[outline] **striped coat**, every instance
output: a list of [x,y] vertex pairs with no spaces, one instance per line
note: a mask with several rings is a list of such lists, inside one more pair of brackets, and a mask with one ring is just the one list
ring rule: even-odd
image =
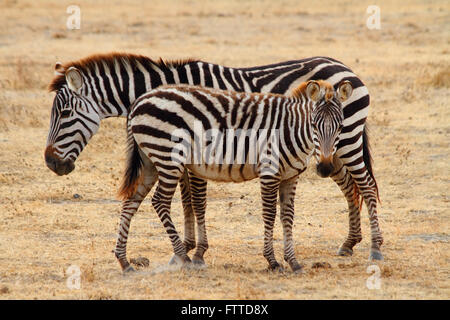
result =
[[[273,94],[248,94],[181,85],[160,87],[145,94],[136,100],[129,117],[128,128],[132,136],[128,168],[142,166],[142,157],[147,157],[153,163],[154,179],[158,179],[158,184],[152,203],[169,235],[174,249],[175,256],[183,262],[190,262],[186,249],[179,237],[170,217],[171,200],[179,180],[187,169],[203,179],[231,182],[242,182],[256,178],[260,179],[263,204],[263,218],[265,227],[264,254],[272,270],[281,267],[275,258],[272,243],[277,197],[280,190],[281,214],[285,238],[285,259],[294,271],[302,269],[295,257],[292,236],[294,191],[297,178],[307,167],[310,157],[314,154],[328,176],[333,172],[332,165],[343,121],[342,102],[348,99],[352,91],[351,82],[343,81],[336,92],[330,84],[323,81],[310,81],[300,85],[290,97]],[[127,176],[121,191],[125,198],[133,197],[139,180],[139,174],[131,179]],[[203,137],[209,133],[208,144],[203,144]]]

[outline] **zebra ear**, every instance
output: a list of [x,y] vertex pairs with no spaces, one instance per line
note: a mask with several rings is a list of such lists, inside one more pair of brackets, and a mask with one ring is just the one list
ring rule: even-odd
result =
[[339,85],[338,92],[338,97],[341,102],[343,102],[345,101],[352,95],[353,89],[352,85],[350,81],[344,81]]
[[54,73],[56,77],[57,76],[64,75],[64,71],[62,65],[62,63],[60,62],[56,62],[55,67],[55,69]]
[[78,94],[83,84],[83,79],[80,71],[74,67],[70,67],[65,73],[66,83],[67,81],[68,86],[71,90],[77,92]]
[[306,94],[307,98],[313,101],[317,101],[319,99],[320,93],[320,86],[318,82],[313,80],[311,80],[307,82],[306,90]]

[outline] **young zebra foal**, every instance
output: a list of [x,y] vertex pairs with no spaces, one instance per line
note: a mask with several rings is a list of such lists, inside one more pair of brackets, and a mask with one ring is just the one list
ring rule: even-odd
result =
[[[292,235],[295,189],[298,177],[307,167],[310,157],[314,154],[317,161],[319,174],[324,177],[330,176],[333,171],[333,158],[338,143],[344,117],[341,104],[351,95],[353,88],[348,80],[339,84],[337,91],[328,83],[320,80],[302,83],[289,97],[276,94],[251,94],[217,90],[187,85],[163,86],[149,92],[137,99],[128,118],[129,142],[130,146],[126,175],[120,192],[125,197],[135,194],[139,182],[143,161],[152,160],[158,174],[152,175],[159,183],[151,201],[170,238],[176,257],[186,264],[190,259],[170,217],[170,204],[178,182],[187,168],[197,176],[216,181],[240,182],[260,177],[264,228],[264,247],[263,254],[272,270],[280,268],[273,251],[273,229],[276,212],[277,197],[279,193],[281,211],[280,215],[284,236],[284,258],[294,272],[302,269],[295,256]],[[204,219],[196,210],[197,219]]]

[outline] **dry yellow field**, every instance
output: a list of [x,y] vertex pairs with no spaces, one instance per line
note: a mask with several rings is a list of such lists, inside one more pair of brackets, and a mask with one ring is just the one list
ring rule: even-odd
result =
[[[372,1],[177,1],[109,1],[5,0],[0,2],[0,186],[0,299],[450,299],[450,148],[450,1],[379,1],[381,28],[371,30],[365,24],[370,15],[365,11]],[[267,263],[262,255],[263,233],[258,181],[241,184],[209,183],[207,225],[210,247],[205,256],[208,268],[200,270],[180,270],[166,267],[172,251],[168,237],[149,201],[144,202],[132,223],[128,251],[128,257],[147,257],[151,265],[131,275],[123,276],[113,254],[120,209],[116,196],[125,160],[125,119],[107,119],[77,160],[75,172],[59,178],[46,167],[43,157],[53,97],[46,88],[52,78],[54,62],[76,60],[91,54],[112,51],[138,53],[155,58],[175,59],[191,57],[235,67],[254,66],[319,55],[331,56],[349,65],[366,84],[371,94],[371,105],[368,119],[375,172],[380,191],[379,219],[385,240],[382,249],[386,260],[379,264],[381,289],[367,288],[370,233],[366,207],[362,212],[363,241],[356,247],[353,257],[339,257],[335,254],[348,233],[347,205],[338,187],[329,179],[320,179],[311,168],[301,177],[297,190],[294,235],[297,256],[306,268],[303,274],[266,272]],[[81,8],[81,30],[68,30],[66,8],[75,3]],[[70,289],[67,285],[70,265],[80,266],[81,289]],[[174,221],[181,233],[183,223],[180,197],[178,191],[172,207]],[[275,226],[275,248],[278,259],[282,261],[282,230],[278,219]],[[311,268],[315,262],[328,262],[329,268]]]

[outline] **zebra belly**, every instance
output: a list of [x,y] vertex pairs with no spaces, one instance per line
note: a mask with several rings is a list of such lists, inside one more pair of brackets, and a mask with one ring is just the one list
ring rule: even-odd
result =
[[299,168],[290,168],[284,171],[281,175],[281,180],[288,180],[302,173],[306,170],[307,166],[303,167],[303,166]]
[[257,166],[253,164],[234,165],[222,164],[223,165],[215,164],[188,164],[184,166],[192,171],[198,176],[204,179],[217,181],[224,182],[242,182],[254,179],[258,177],[257,170]]

